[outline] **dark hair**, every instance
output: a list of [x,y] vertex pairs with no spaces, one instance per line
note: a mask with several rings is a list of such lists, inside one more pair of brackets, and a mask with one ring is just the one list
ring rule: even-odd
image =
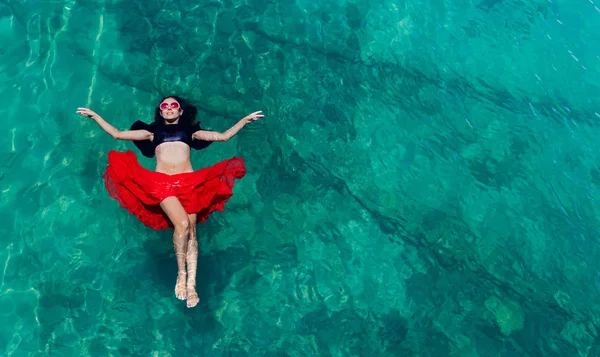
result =
[[184,125],[191,125],[195,124],[196,120],[197,112],[197,108],[193,105],[184,99],[177,96],[167,96],[162,99],[159,103],[155,109],[155,113],[154,120],[156,123],[160,123],[164,122],[164,118],[161,115],[161,110],[159,106],[164,100],[168,98],[172,98],[176,100],[180,105],[183,112],[182,116],[180,117],[179,122]]

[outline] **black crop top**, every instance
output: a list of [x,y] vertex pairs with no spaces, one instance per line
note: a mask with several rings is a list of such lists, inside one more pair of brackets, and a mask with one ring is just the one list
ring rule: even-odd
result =
[[133,141],[133,142],[143,155],[150,158],[154,157],[156,148],[160,143],[178,141],[183,142],[190,146],[190,148],[197,150],[201,150],[209,146],[213,142],[193,139],[191,134],[202,129],[198,123],[185,127],[180,124],[168,124],[154,122],[150,124],[147,124],[141,121],[136,121],[131,126],[130,130],[148,130],[154,134],[154,140],[147,140]]

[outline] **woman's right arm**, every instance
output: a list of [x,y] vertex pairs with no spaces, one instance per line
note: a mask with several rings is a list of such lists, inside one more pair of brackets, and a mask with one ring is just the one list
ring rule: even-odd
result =
[[147,130],[131,130],[121,131],[117,129],[113,126],[107,122],[99,115],[93,111],[89,109],[85,108],[78,108],[77,113],[83,115],[87,116],[95,120],[101,128],[115,139],[120,140],[131,140],[135,141],[142,140],[153,140],[153,133]]

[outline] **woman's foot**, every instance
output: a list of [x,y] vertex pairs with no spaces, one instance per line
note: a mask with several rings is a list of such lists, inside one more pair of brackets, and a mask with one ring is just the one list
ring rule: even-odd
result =
[[198,294],[196,292],[194,287],[192,286],[188,286],[187,289],[187,307],[190,308],[195,306],[198,304],[199,300]]
[[184,271],[178,273],[177,281],[175,287],[175,294],[177,298],[181,300],[185,300],[187,296],[186,283],[186,272]]

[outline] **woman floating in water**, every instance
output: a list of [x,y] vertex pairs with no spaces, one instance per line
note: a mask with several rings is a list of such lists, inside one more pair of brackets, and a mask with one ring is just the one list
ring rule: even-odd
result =
[[187,307],[193,307],[200,301],[195,289],[198,249],[196,234],[196,223],[205,221],[214,210],[223,210],[226,202],[232,195],[234,180],[242,178],[246,172],[243,159],[234,157],[196,171],[192,168],[190,157],[190,149],[202,150],[215,141],[227,141],[248,123],[263,118],[262,110],[252,113],[243,118],[224,133],[202,130],[196,121],[197,109],[177,96],[170,96],[163,99],[155,110],[154,123],[148,124],[137,120],[128,131],[120,131],[107,122],[95,112],[86,108],[78,108],[77,113],[87,116],[95,120],[103,130],[117,140],[132,140],[145,157],[156,157],[156,168],[154,172],[141,166],[135,154],[129,150],[125,152],[110,151],[108,155],[108,165],[104,175],[105,185],[110,195],[148,227],[158,230],[170,228],[174,229],[173,239],[178,268],[178,273],[175,289],[176,298],[183,300],[187,298]]

